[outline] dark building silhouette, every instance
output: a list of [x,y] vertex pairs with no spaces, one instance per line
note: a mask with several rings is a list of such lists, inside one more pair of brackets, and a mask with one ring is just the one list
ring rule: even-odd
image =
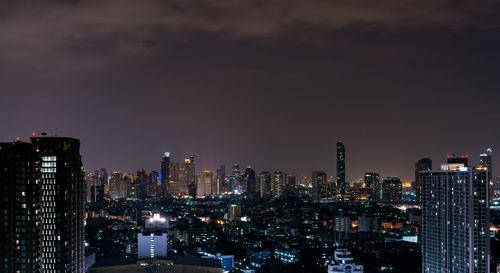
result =
[[42,272],[72,272],[81,273],[85,272],[84,233],[84,173],[79,151],[81,142],[77,139],[60,137],[32,137],[31,141],[35,150],[39,153],[41,160],[41,176],[40,180],[41,192],[41,230],[42,234],[41,247]]
[[395,202],[400,202],[402,199],[402,184],[399,178],[395,177],[388,177],[382,179],[381,196],[381,201],[384,202],[394,203]]
[[343,196],[345,195],[345,182],[346,184],[345,177],[345,149],[344,144],[340,141],[338,142],[337,143],[336,151],[337,165],[337,193]]
[[30,143],[25,143],[18,141],[14,143],[0,143],[0,180],[1,190],[0,215],[3,224],[1,225],[3,244],[0,248],[0,269],[3,272],[41,272],[41,227],[39,224],[41,220],[39,212],[41,211],[40,196],[40,175],[39,170],[41,163],[39,155]]
[[421,158],[415,165],[415,187],[416,201],[417,203],[421,203],[422,199],[422,171],[427,171],[432,170],[432,160],[429,158]]
[[169,152],[165,152],[162,158],[160,174],[160,186],[158,190],[157,191],[157,195],[162,196],[167,195],[169,191],[170,173],[170,166],[171,168],[170,161],[170,154]]
[[464,164],[465,167],[469,166],[468,165],[468,155],[455,156],[457,155],[454,154],[450,154],[452,155],[447,155],[447,163],[450,164]]
[[329,187],[327,181],[327,176],[325,172],[321,171],[315,171],[312,173],[313,197],[315,199],[324,199],[329,197]]
[[245,177],[247,188],[247,192],[251,194],[255,194],[258,192],[257,187],[257,180],[255,172],[249,165],[245,171]]
[[367,188],[368,195],[370,200],[379,200],[380,198],[380,188],[381,190],[380,183],[380,175],[377,173],[365,173],[364,180],[365,188]]

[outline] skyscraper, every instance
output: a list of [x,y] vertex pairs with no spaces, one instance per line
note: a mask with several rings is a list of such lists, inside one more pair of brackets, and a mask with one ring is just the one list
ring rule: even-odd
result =
[[485,167],[474,168],[466,167],[464,163],[442,164],[441,170],[431,171],[423,171],[422,176],[423,187],[422,214],[422,268],[425,273],[443,272],[464,273],[483,273],[490,272],[489,223],[490,225],[488,195],[488,172]]
[[168,189],[168,193],[172,195],[176,195],[182,192],[180,189],[180,179],[179,174],[180,176],[180,170],[179,163],[176,163],[172,162],[171,165],[169,181]]
[[336,147],[337,155],[337,193],[343,196],[345,195],[345,149],[344,144],[340,141],[338,142],[337,143],[337,149]]
[[421,203],[422,199],[422,171],[427,171],[432,170],[432,160],[429,158],[421,158],[415,165],[415,189],[416,199],[417,203]]
[[0,251],[0,269],[4,272],[41,272],[41,226],[39,225],[41,221],[40,214],[41,210],[40,197],[40,157],[36,151],[30,143],[23,143],[18,141],[13,143],[0,143],[0,181],[1,189],[0,194],[2,202],[0,202],[0,218],[4,224],[0,227],[2,233],[1,237],[3,242]]
[[329,187],[327,181],[327,176],[325,172],[321,171],[314,171],[312,174],[313,194],[312,194],[314,199],[324,199],[329,197]]
[[275,171],[273,174],[271,182],[271,194],[275,197],[280,197],[282,196],[285,184],[285,180],[286,174],[280,171]]
[[229,191],[225,179],[225,166],[223,165],[218,169],[217,168],[216,177],[215,185],[216,183],[215,193],[217,194],[221,194],[224,192]]
[[266,171],[262,171],[264,172],[260,172],[258,176],[259,184],[258,182],[259,186],[260,197],[263,198],[264,198],[270,195],[271,193],[271,173],[270,173]]
[[246,189],[248,193],[252,194],[256,194],[258,192],[257,189],[257,180],[255,172],[251,167],[249,165],[245,171]]
[[402,184],[399,178],[395,177],[388,177],[382,179],[381,196],[381,198],[380,198],[382,202],[386,202],[393,203],[402,201]]
[[491,148],[488,148],[485,153],[481,154],[480,155],[480,166],[486,168],[488,172],[488,176],[489,180],[488,182],[489,190],[489,199],[488,197],[489,202],[492,202],[493,197],[494,193],[493,187],[494,183],[493,184],[492,164],[492,152]]
[[365,173],[364,180],[365,188],[367,188],[368,195],[370,200],[379,200],[380,198],[380,175],[377,173]]
[[197,194],[199,196],[208,196],[212,195],[212,185],[213,175],[211,171],[206,170],[201,173],[200,178],[198,181]]
[[162,158],[161,167],[160,173],[161,175],[160,187],[157,193],[162,196],[168,194],[169,190],[168,188],[170,180],[170,152],[165,152]]
[[79,153],[80,143],[78,139],[58,137],[32,137],[31,141],[35,149],[40,155],[42,160],[41,177],[41,227],[42,237],[41,248],[42,272],[46,273],[67,272],[83,273],[85,269],[84,238],[84,197],[83,180],[84,176],[81,158]]
[[121,197],[119,195],[120,193],[120,185],[122,181],[122,174],[118,171],[114,171],[111,173],[110,180],[110,193],[111,199],[115,200]]

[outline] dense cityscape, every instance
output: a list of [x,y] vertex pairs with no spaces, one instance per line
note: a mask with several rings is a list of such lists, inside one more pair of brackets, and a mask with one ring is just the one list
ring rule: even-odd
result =
[[474,157],[450,154],[440,159],[423,158],[416,161],[414,166],[415,180],[407,182],[391,176],[385,177],[370,170],[361,181],[346,181],[348,146],[339,141],[336,146],[336,175],[329,177],[324,171],[314,170],[309,177],[297,177],[283,170],[255,170],[250,166],[242,168],[236,163],[228,169],[223,165],[215,171],[196,169],[196,154],[187,155],[181,164],[172,160],[170,152],[164,152],[158,161],[158,170],[127,173],[103,168],[93,171],[85,169],[81,161],[79,139],[34,134],[28,143],[18,140],[0,144],[0,176],[4,190],[2,208],[5,242],[1,259],[4,272],[286,272],[438,272],[444,268],[452,272],[488,272],[500,262],[499,252],[500,206],[497,196],[500,192],[500,181],[492,175],[492,150],[488,149]]

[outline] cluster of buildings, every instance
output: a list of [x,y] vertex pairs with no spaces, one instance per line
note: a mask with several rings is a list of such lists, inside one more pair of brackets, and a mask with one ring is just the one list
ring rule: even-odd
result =
[[[139,268],[150,270],[159,267],[179,268],[188,272],[224,272],[235,269],[245,272],[265,268],[268,263],[294,264],[302,262],[302,256],[314,254],[314,265],[328,272],[363,272],[364,267],[392,268],[391,264],[376,264],[383,260],[368,261],[369,257],[381,257],[388,254],[415,253],[422,256],[421,272],[490,272],[490,203],[494,202],[496,186],[492,177],[491,149],[480,155],[478,166],[469,165],[469,156],[449,155],[438,170],[434,169],[432,159],[424,158],[415,163],[415,181],[407,185],[396,177],[383,177],[373,172],[366,173],[362,182],[349,184],[346,180],[345,149],[343,142],[337,142],[337,171],[335,179],[329,179],[324,171],[314,171],[309,182],[306,178],[297,184],[295,176],[279,171],[258,173],[250,167],[242,171],[236,163],[229,175],[223,165],[214,173],[206,170],[196,174],[194,155],[187,156],[182,164],[171,162],[169,153],[164,153],[159,171],[127,173],[102,169],[86,174],[81,161],[79,139],[43,135],[31,137],[29,142],[16,141],[0,144],[0,179],[2,190],[0,208],[4,241],[0,255],[0,268],[7,272],[84,272],[107,253],[105,241],[117,248],[115,252],[134,257]],[[112,238],[102,237],[109,231],[114,231]],[[361,265],[353,261],[355,256]]]

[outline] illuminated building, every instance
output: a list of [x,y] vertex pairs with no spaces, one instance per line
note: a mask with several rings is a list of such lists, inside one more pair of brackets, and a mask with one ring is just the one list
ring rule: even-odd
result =
[[213,189],[212,187],[212,192],[215,194],[219,195],[223,193],[224,192],[228,191],[225,179],[225,167],[223,164],[216,172],[216,177],[215,181]]
[[169,182],[168,189],[168,193],[172,195],[176,195],[182,192],[180,189],[180,177],[179,179],[180,170],[179,163],[176,163],[172,162],[171,164]]
[[212,188],[213,176],[211,171],[206,170],[201,173],[201,174],[197,184],[197,196],[201,197],[202,196],[209,196],[213,193],[211,192]]
[[184,193],[188,193],[192,196],[196,196],[196,192],[197,188],[195,177],[195,157],[194,155],[190,155],[189,157],[185,159],[180,168],[179,173],[179,187],[181,192]]
[[143,233],[138,233],[137,237],[138,239],[138,260],[152,260],[165,258],[167,257],[168,239],[168,221],[164,218],[161,217],[159,213],[155,213],[152,217],[146,219]]
[[144,200],[146,199],[147,189],[147,184],[148,176],[145,170],[144,169],[137,172],[136,176],[132,184],[131,191],[131,196],[132,198],[136,198],[140,200]]
[[170,152],[165,152],[162,158],[160,174],[160,185],[158,190],[157,191],[158,195],[162,196],[168,194],[169,190],[170,174]]
[[39,153],[42,159],[41,178],[41,226],[42,238],[41,247],[42,273],[68,272],[83,273],[85,269],[84,236],[84,223],[83,168],[79,151],[81,142],[77,139],[58,137],[32,137],[31,141],[34,147]]
[[416,201],[418,204],[421,203],[422,199],[422,171],[427,171],[432,170],[432,160],[429,158],[421,158],[415,165],[415,189]]
[[353,263],[353,259],[349,250],[347,249],[336,249],[334,253],[334,257],[332,262],[328,266],[328,273],[363,273],[363,267],[362,265],[358,265]]
[[146,183],[146,196],[149,197],[153,197],[158,195],[158,194],[157,190],[161,189],[161,184],[160,186],[158,185],[159,179],[159,173],[155,171],[150,171],[152,172],[148,175]]
[[327,181],[327,176],[325,172],[321,171],[316,171],[312,173],[313,194],[312,194],[314,199],[324,199],[329,197],[329,187]]
[[259,184],[260,197],[263,198],[264,198],[270,195],[271,193],[271,173],[264,171],[265,172],[260,172],[258,176]]
[[379,200],[380,198],[380,188],[381,190],[380,183],[380,175],[377,173],[365,173],[364,180],[365,188],[367,188],[370,200]]
[[241,205],[231,204],[229,205],[228,206],[228,219],[231,221],[240,220],[241,218]]
[[494,183],[493,184],[492,164],[492,152],[491,148],[488,148],[485,153],[481,154],[480,155],[480,166],[486,168],[488,172],[489,182],[488,180],[489,190],[489,201],[491,204],[493,197],[494,191],[493,187]]
[[346,182],[345,179],[345,149],[344,144],[340,141],[339,141],[336,148],[337,154],[337,193],[343,196],[345,195]]
[[121,180],[122,182],[122,174],[118,171],[114,171],[111,173],[110,180],[110,193],[111,199],[115,200],[121,197],[119,195]]
[[215,255],[205,252],[198,252],[203,255],[201,258],[207,259],[213,259],[220,260],[223,271],[224,272],[229,272],[234,266],[234,255],[223,255],[220,253],[216,253]]
[[271,195],[275,197],[281,197],[283,193],[285,185],[285,181],[284,180],[286,176],[287,175],[280,171],[275,171],[272,176],[271,185]]
[[457,156],[454,154],[450,154],[452,155],[447,155],[447,163],[450,164],[463,164],[466,168],[468,165],[468,155],[465,155]]
[[3,241],[3,245],[0,252],[0,269],[3,272],[41,272],[41,230],[39,224],[41,220],[40,215],[41,210],[40,197],[41,186],[40,181],[40,158],[38,154],[31,144],[18,141],[13,143],[0,143],[0,182],[2,189],[0,193],[2,202],[0,202],[0,216],[3,223],[1,227]]
[[287,263],[291,263],[298,262],[300,258],[300,250],[298,250],[294,248],[290,249],[276,249],[274,255],[275,259],[277,259],[286,264]]
[[383,202],[387,202],[391,203],[398,202],[402,201],[402,184],[399,178],[395,177],[388,177],[382,179],[381,196],[381,201]]
[[466,166],[466,160],[458,164],[454,159],[451,164],[441,164],[441,170],[426,171],[422,172],[423,189],[422,212],[422,270],[427,273],[446,272],[463,273],[467,272],[482,273],[490,272],[489,215],[488,190],[488,171],[483,168],[471,168]]

